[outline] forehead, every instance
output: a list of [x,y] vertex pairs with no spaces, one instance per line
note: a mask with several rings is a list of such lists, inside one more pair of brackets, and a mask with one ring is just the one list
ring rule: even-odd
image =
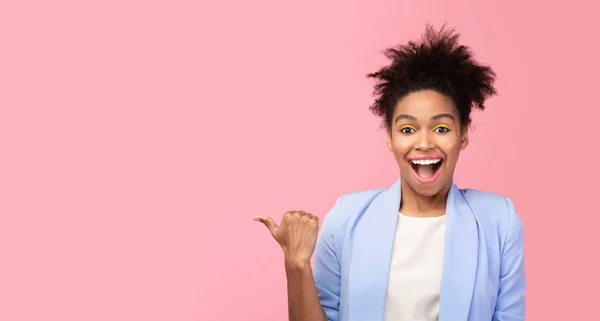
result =
[[396,115],[405,114],[413,116],[420,120],[428,120],[433,116],[445,113],[458,116],[453,101],[447,96],[432,90],[423,90],[425,91],[412,92],[398,101],[394,114],[394,119]]

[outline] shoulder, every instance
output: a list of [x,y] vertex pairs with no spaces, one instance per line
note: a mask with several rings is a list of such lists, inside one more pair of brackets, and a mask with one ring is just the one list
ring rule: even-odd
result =
[[478,222],[485,228],[495,228],[504,240],[511,237],[519,237],[523,232],[522,222],[511,199],[505,196],[495,193],[472,189],[461,189],[462,194],[474,213]]
[[379,196],[387,189],[370,189],[368,190],[359,191],[341,195],[343,196],[339,197],[336,203],[336,206],[343,207],[357,207],[361,208],[369,205]]
[[326,215],[323,221],[323,232],[336,234],[345,231],[345,227],[349,222],[354,220],[363,213],[371,204],[375,200],[382,195],[385,189],[370,189],[345,194],[339,197]]
[[491,216],[496,217],[510,216],[511,214],[515,212],[514,205],[510,199],[500,194],[474,189],[461,189],[462,194],[467,202],[477,214],[482,214],[478,212],[484,211],[487,217]]

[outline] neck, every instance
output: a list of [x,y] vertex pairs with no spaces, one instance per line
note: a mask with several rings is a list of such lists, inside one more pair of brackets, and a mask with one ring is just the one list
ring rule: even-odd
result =
[[443,188],[439,193],[430,196],[418,194],[406,183],[401,185],[401,201],[400,210],[403,214],[409,216],[428,217],[444,215],[446,211],[446,204],[451,185]]

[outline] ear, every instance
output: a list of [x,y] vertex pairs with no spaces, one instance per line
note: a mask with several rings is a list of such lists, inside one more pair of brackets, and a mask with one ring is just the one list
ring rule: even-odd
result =
[[461,132],[461,150],[463,150],[468,146],[469,140],[468,130],[468,126],[464,126]]
[[392,135],[390,130],[388,130],[387,139],[387,146],[390,151],[393,152],[392,145],[392,139],[391,135]]

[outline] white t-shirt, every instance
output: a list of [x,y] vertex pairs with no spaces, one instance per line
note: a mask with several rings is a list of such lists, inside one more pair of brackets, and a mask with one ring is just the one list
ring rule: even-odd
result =
[[427,218],[403,216],[400,212],[395,236],[388,283],[385,312],[385,321],[437,321],[439,317],[439,309],[440,287],[443,261],[445,228],[446,216],[432,217]]

